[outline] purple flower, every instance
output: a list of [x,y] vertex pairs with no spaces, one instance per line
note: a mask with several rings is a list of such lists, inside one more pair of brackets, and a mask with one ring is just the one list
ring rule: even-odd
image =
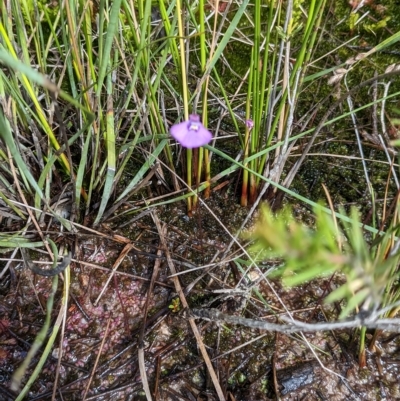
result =
[[178,124],[173,125],[170,129],[170,133],[174,139],[178,141],[183,147],[191,149],[200,147],[210,142],[212,138],[212,134],[206,129],[200,121],[200,116],[195,114],[189,115],[189,120]]
[[249,119],[247,119],[245,123],[246,123],[246,127],[250,130],[253,128],[254,124],[253,120]]

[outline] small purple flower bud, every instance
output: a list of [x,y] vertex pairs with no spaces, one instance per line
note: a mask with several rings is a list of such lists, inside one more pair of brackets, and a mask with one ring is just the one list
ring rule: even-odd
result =
[[253,120],[249,119],[247,119],[245,123],[247,128],[250,130],[254,127],[254,123]]
[[170,129],[170,133],[174,139],[178,141],[183,147],[191,149],[200,147],[210,142],[212,138],[212,134],[204,127],[200,120],[200,116],[195,114],[189,115],[189,120],[178,124],[173,125]]

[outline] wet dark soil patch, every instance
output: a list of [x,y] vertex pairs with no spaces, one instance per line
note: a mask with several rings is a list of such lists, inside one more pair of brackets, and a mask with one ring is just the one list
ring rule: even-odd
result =
[[[82,400],[89,382],[86,400],[145,400],[138,362],[139,333],[142,328],[145,301],[150,296],[148,314],[144,330],[144,343],[146,370],[154,400],[215,400],[217,396],[171,279],[165,253],[159,250],[159,235],[150,213],[126,227],[119,229],[120,222],[115,221],[98,229],[99,234],[88,237],[83,229],[77,235],[79,248],[71,267],[71,286],[64,334],[61,341],[59,335],[52,353],[26,399],[31,400],[50,400],[56,376],[58,347],[63,348],[55,399]],[[399,399],[398,384],[400,337],[383,332],[375,349],[367,354],[367,368],[358,368],[358,331],[344,331],[289,335],[265,332],[245,327],[197,320],[197,324],[227,400],[274,400],[279,394],[280,400],[358,400]],[[277,321],[285,306],[297,319],[308,322],[320,322],[337,319],[342,305],[322,306],[323,297],[343,280],[339,275],[332,281],[324,279],[293,289],[283,288],[279,281],[259,280],[271,265],[246,266],[246,258],[236,246],[225,254],[232,237],[222,228],[221,222],[233,235],[248,212],[219,195],[206,202],[214,216],[203,206],[191,219],[176,205],[154,211],[167,226],[167,243],[176,269],[187,300],[191,307],[216,308],[232,315]],[[12,373],[25,357],[36,334],[43,325],[45,304],[50,290],[51,279],[33,275],[29,270],[21,269],[22,264],[17,262],[1,277],[0,300],[0,400],[15,400],[9,388]],[[152,294],[147,292],[155,263],[159,263],[159,271]],[[53,316],[53,322],[61,306],[62,284],[60,280]],[[29,376],[39,360],[37,356],[28,371]],[[124,254],[127,245],[132,247]],[[253,284],[253,291],[246,291]]]

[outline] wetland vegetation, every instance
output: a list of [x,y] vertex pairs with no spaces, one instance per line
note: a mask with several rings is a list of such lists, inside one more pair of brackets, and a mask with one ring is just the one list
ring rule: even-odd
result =
[[[105,0],[27,1],[6,0],[0,6],[0,265],[0,400],[32,400],[354,400],[400,399],[398,385],[400,337],[399,308],[399,184],[398,153],[400,121],[400,21],[398,0],[269,0],[195,1]],[[36,274],[46,269],[60,274]]]

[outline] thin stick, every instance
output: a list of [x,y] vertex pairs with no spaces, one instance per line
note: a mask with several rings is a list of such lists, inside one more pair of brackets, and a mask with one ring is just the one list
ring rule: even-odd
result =
[[[189,317],[189,323],[194,334],[196,338],[198,346],[208,370],[216,391],[218,395],[220,401],[225,401],[225,397],[209,357],[206,350],[199,331],[197,327],[193,317]],[[162,228],[159,220],[156,213],[154,213],[154,220],[158,231],[160,235],[160,242],[166,256],[168,265],[173,276],[176,274],[176,270],[174,264],[172,260],[166,243],[164,231],[164,227]],[[172,279],[174,283],[176,291],[184,308],[188,308],[189,306],[187,302],[182,288],[179,281],[178,277],[174,276]]]
[[368,328],[378,328],[393,332],[400,333],[400,319],[377,319],[378,313],[374,313],[369,316],[365,317],[359,314],[355,316],[350,320],[346,320],[333,322],[310,324],[284,316],[280,318],[290,324],[281,324],[271,323],[259,320],[251,319],[225,314],[216,309],[195,309],[189,310],[188,319],[199,318],[209,321],[218,322],[223,322],[242,325],[248,327],[263,330],[287,333],[302,332],[300,331],[312,332],[343,329],[346,328],[356,328],[364,326]]
[[106,282],[103,287],[99,295],[95,301],[94,304],[96,306],[100,300],[107,287],[114,275],[119,266],[122,262],[126,255],[130,252],[133,247],[129,244],[127,244],[122,251],[120,255],[114,264],[111,273],[108,277]]
[[88,392],[95,373],[97,368],[98,363],[101,355],[102,350],[106,341],[109,328],[111,322],[112,314],[110,313],[102,342],[101,343],[100,348],[95,361],[93,368],[86,387],[83,397],[83,401],[85,401]]
[[[276,398],[277,401],[280,401],[280,395],[277,377],[276,370],[277,352],[276,347],[272,358],[272,366],[273,382]],[[279,343],[278,342],[277,340],[278,338],[278,333],[276,333],[275,340],[275,344]]]
[[[158,275],[161,259],[157,258],[155,261],[152,275],[150,283],[148,290],[146,301],[144,307],[144,311],[142,323],[142,327],[139,335],[138,348],[138,357],[140,374],[144,390],[148,401],[151,401],[152,399],[151,393],[147,377],[145,364],[144,353],[144,337],[147,317],[150,300],[152,296],[153,292],[154,285]],[[161,230],[161,233],[159,230],[160,237],[164,237],[166,234],[166,225],[164,225]],[[161,256],[161,250],[158,249],[157,256]],[[152,213],[153,220],[156,221],[155,213]]]

